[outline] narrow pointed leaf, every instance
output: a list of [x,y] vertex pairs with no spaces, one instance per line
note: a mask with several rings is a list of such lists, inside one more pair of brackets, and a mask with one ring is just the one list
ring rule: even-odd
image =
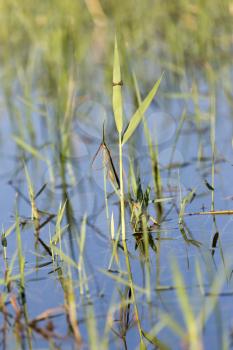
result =
[[13,135],[13,139],[19,147],[20,147],[25,151],[29,153],[36,158],[40,160],[45,161],[45,158],[43,156],[37,149],[23,141],[22,139],[17,136]]
[[156,346],[155,347],[159,349],[160,350],[168,350],[170,349],[167,345],[162,342],[154,335],[146,332],[142,330],[142,333],[145,338],[152,344]]
[[118,132],[119,133],[121,133],[123,128],[123,122],[122,103],[122,90],[121,92],[122,86],[121,74],[120,65],[119,54],[118,49],[117,40],[115,37],[114,61],[113,72],[113,109],[115,121]]
[[132,117],[126,130],[123,137],[122,144],[125,144],[129,139],[132,135],[138,126],[143,117],[144,114],[148,108],[154,97],[160,85],[163,75],[163,73],[160,78],[155,84],[147,96],[142,102],[137,110]]

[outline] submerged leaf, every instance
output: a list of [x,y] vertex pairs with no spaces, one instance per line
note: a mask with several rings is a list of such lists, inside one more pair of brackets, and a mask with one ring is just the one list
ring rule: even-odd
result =
[[145,338],[152,344],[156,346],[158,349],[163,350],[168,350],[170,349],[167,345],[162,342],[153,334],[146,332],[142,330],[142,333]]
[[217,231],[214,235],[212,242],[212,248],[211,252],[212,256],[214,256],[216,247],[217,247],[217,243],[219,238],[219,234]]
[[213,186],[208,183],[207,180],[204,180],[206,186],[210,191],[214,191],[214,190]]
[[25,151],[29,153],[34,157],[40,160],[45,161],[45,157],[34,147],[30,145],[25,142],[20,137],[13,135],[13,139],[17,145],[23,149]]
[[7,240],[4,234],[1,236],[1,240],[2,246],[6,248],[7,246]]
[[183,219],[185,212],[186,206],[190,203],[191,203],[194,197],[196,192],[195,188],[193,189],[189,192],[188,193],[182,200],[181,202],[179,216],[179,221],[180,223],[184,220]]
[[6,239],[7,236],[11,234],[11,231],[12,233],[15,228],[16,224],[14,223],[4,232],[4,236]]
[[137,110],[132,117],[126,130],[123,136],[122,144],[125,144],[129,139],[132,135],[138,126],[144,115],[144,114],[148,108],[152,101],[160,85],[163,75],[163,73],[160,78],[155,84],[144,100],[142,102]]

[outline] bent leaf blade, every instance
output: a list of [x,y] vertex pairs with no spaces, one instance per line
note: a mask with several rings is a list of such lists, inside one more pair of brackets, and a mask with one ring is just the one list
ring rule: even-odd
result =
[[144,114],[148,108],[157,92],[158,89],[160,85],[163,75],[163,73],[160,78],[155,84],[144,100],[142,102],[137,110],[132,117],[126,130],[123,136],[122,144],[125,144],[129,139],[132,135],[138,126],[144,115]]

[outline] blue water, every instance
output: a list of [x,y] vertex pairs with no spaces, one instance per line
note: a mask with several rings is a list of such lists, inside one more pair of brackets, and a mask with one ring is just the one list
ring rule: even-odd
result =
[[[67,160],[66,177],[68,185],[67,189],[76,225],[72,230],[71,238],[66,230],[63,240],[62,247],[67,254],[71,254],[70,245],[74,246],[75,258],[78,262],[77,238],[80,232],[80,226],[83,216],[87,215],[87,226],[85,248],[85,265],[89,281],[89,288],[96,315],[100,339],[103,334],[106,318],[110,305],[119,301],[118,288],[123,292],[125,287],[116,283],[102,272],[107,271],[112,252],[109,225],[106,218],[104,196],[103,170],[101,156],[97,156],[93,166],[92,161],[101,141],[102,125],[105,120],[107,142],[116,166],[118,156],[117,139],[108,95],[99,98],[98,88],[94,93],[77,106],[69,138],[73,146],[72,150]],[[159,160],[164,196],[173,198],[164,204],[164,213],[170,209],[172,201],[179,207],[181,198],[194,188],[197,194],[193,202],[187,206],[186,212],[207,211],[211,209],[211,192],[205,184],[205,180],[211,183],[211,158],[210,127],[208,112],[209,102],[206,85],[200,82],[200,87],[205,95],[200,99],[199,107],[202,112],[199,126],[203,129],[202,133],[198,132],[194,117],[196,113],[192,101],[166,95],[168,84],[166,76],[158,95],[148,111],[146,116],[154,145],[158,144]],[[205,292],[208,292],[219,268],[223,277],[221,292],[233,292],[232,280],[229,274],[232,268],[231,252],[233,245],[233,220],[231,216],[216,216],[216,224],[220,238],[213,259],[211,255],[211,242],[216,229],[211,216],[197,216],[185,217],[185,222],[194,239],[202,243],[200,249],[185,242],[179,230],[177,210],[172,209],[161,227],[161,238],[168,238],[160,242],[161,248],[159,265],[161,286],[175,287],[171,268],[175,258],[183,275],[192,307],[197,315],[209,297],[201,294],[195,270],[196,262],[200,264]],[[48,309],[64,305],[64,294],[56,273],[52,273],[53,265],[36,268],[37,262],[42,263],[52,260],[41,246],[35,252],[33,226],[30,224],[20,231],[26,262],[26,293],[29,316],[30,320]],[[15,219],[15,208],[17,200],[20,218],[31,218],[31,208],[20,195],[16,198],[16,190],[7,182],[11,179],[16,187],[28,198],[28,194],[22,162],[12,136],[18,131],[10,120],[5,106],[1,118],[1,178],[0,222],[3,231],[12,225]],[[232,188],[233,162],[232,141],[233,129],[231,108],[220,88],[216,93],[216,155],[214,191],[216,210],[232,210],[233,193]],[[54,182],[45,163],[30,159],[27,164],[37,192],[45,182],[47,186],[37,201],[39,209],[56,214],[62,199],[61,179],[59,167],[58,150],[53,145],[56,133],[52,134],[43,123],[43,116],[33,111],[32,116],[35,128],[38,132],[37,145],[48,144],[41,152],[50,159],[55,177]],[[158,260],[151,249],[151,310],[144,296],[137,292],[137,297],[143,328],[148,331],[161,321],[160,313],[167,313],[185,327],[175,288],[165,291],[156,291],[156,274],[158,270]],[[203,333],[203,341],[206,348],[221,349],[223,339],[219,339],[219,324],[223,329],[222,335],[229,335],[232,325],[232,296],[220,296],[215,311],[211,313]],[[137,165],[143,187],[154,183],[151,176],[150,157],[141,125],[136,132],[129,146],[125,147],[124,159],[125,185],[130,161]],[[135,285],[143,287],[143,269],[138,258],[139,254],[134,248],[135,243],[131,227],[127,223],[127,242],[131,256],[132,272]],[[183,348],[179,339],[170,329],[162,327],[158,337],[173,349]],[[185,106],[187,110],[187,118],[184,124],[174,153],[173,162],[177,164],[168,176],[168,169],[178,124]],[[85,342],[87,338],[87,330],[85,326],[85,310],[77,288],[77,315]],[[126,338],[129,349],[134,349],[140,342],[135,324],[129,331]],[[61,315],[53,319],[56,332],[65,336],[68,328],[65,316]],[[117,229],[119,208],[117,196],[113,195],[109,197],[109,214],[114,213],[115,221],[115,229]],[[17,248],[16,236],[14,230],[8,237],[7,254],[9,263]],[[51,222],[40,231],[40,238],[48,245],[50,236],[54,234],[54,222]],[[145,85],[151,86],[154,80],[159,77],[160,70],[157,66],[157,75],[144,73]],[[39,335],[35,335],[34,347],[38,349],[46,348],[47,342]],[[110,333],[110,349],[123,348],[122,342]],[[189,93],[189,79],[184,79],[176,89],[184,93]],[[129,96],[125,105],[125,114],[129,117],[135,109]],[[62,343],[62,349],[72,349],[73,345],[71,337],[57,341]],[[201,162],[197,160],[200,144],[206,160]],[[14,348],[13,338],[9,329],[8,348]],[[122,270],[126,271],[123,253],[119,250]],[[5,270],[3,258],[1,259],[1,279]],[[112,194],[112,186],[107,182],[107,192]],[[12,273],[18,273],[17,259]],[[23,114],[22,104],[18,103],[19,112]],[[72,273],[78,285],[77,271]],[[168,184],[172,184],[172,194],[169,190]],[[18,291],[15,284],[12,293]],[[155,215],[153,205],[150,212]],[[129,212],[125,216],[129,223]],[[224,268],[222,254],[224,255],[225,269]],[[114,263],[112,269],[118,269]],[[158,231],[153,236],[157,237]]]

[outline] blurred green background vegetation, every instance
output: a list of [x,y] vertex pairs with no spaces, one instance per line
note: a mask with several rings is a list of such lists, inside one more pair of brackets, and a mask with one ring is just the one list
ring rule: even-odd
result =
[[35,1],[27,0],[10,0],[6,1],[0,0],[0,14],[1,24],[0,33],[1,51],[0,56],[2,71],[2,77],[5,83],[14,79],[20,69],[33,71],[33,83],[42,86],[51,93],[57,94],[61,83],[65,81],[71,70],[75,73],[77,64],[85,63],[87,56],[91,54],[97,63],[103,63],[106,69],[112,65],[113,38],[116,30],[120,37],[122,46],[126,47],[138,56],[147,57],[152,54],[155,64],[168,64],[175,69],[183,68],[189,64],[199,68],[204,68],[209,64],[216,66],[222,66],[232,60],[232,32],[233,2],[228,0],[198,0],[194,1],[180,0],[175,1],[169,0],[147,1],[135,0],[115,1],[109,0],[105,1],[93,0],[80,1],[66,0]]
[[33,105],[38,104],[43,105],[44,109],[51,108],[47,114],[55,116],[50,124],[50,130],[54,129],[59,121],[63,120],[69,106],[71,95],[84,97],[93,92],[99,102],[106,104],[106,92],[110,105],[112,90],[112,69],[114,36],[117,32],[120,47],[123,78],[128,93],[133,90],[132,71],[136,72],[142,91],[147,91],[162,72],[166,72],[166,91],[169,92],[169,82],[175,82],[171,91],[181,93],[177,80],[187,76],[197,84],[197,93],[199,93],[198,81],[203,80],[207,86],[216,82],[223,85],[227,95],[231,100],[231,82],[233,31],[232,32],[233,3],[229,0],[217,0],[193,1],[179,0],[137,1],[133,0],[117,1],[85,0],[81,1],[65,0],[36,1],[24,0],[0,0],[0,38],[1,88],[9,114],[18,127],[20,137],[26,138],[24,133],[36,134],[35,127],[31,121],[31,107],[27,109],[27,114],[20,116],[23,121],[26,117],[27,130],[22,126],[26,123],[19,122],[19,115],[23,111],[16,106],[16,96],[22,96],[27,103]]

